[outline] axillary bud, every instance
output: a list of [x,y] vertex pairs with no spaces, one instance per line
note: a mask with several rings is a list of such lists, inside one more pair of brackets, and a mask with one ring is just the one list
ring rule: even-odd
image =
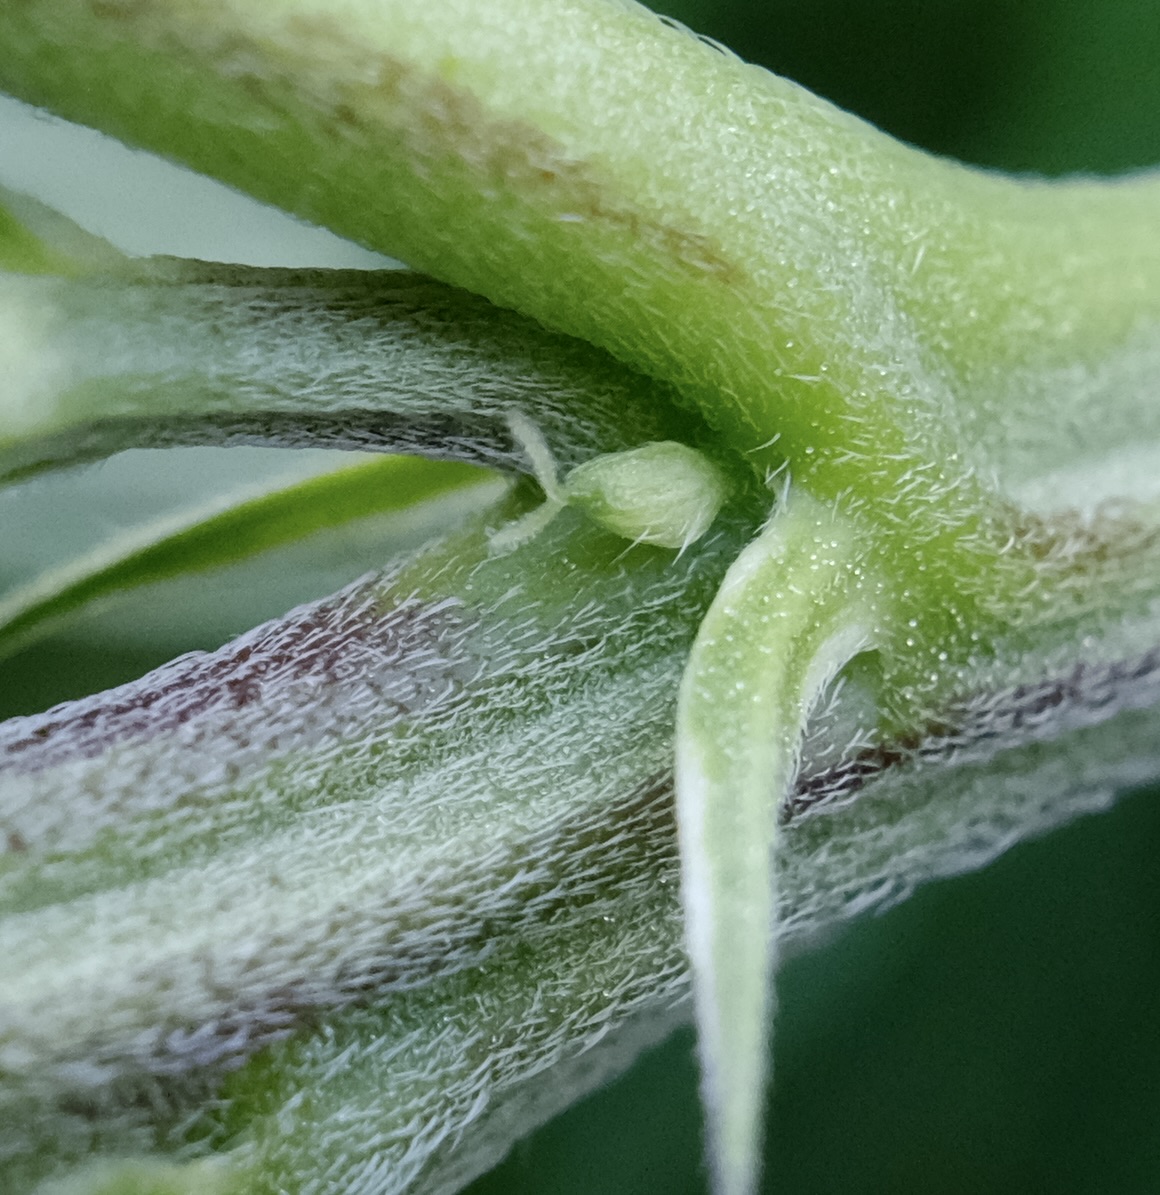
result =
[[651,442],[637,448],[595,457],[572,469],[561,485],[564,500],[613,532],[631,541],[680,550],[699,540],[709,528],[729,495],[730,486],[723,471],[703,454],[677,441]]

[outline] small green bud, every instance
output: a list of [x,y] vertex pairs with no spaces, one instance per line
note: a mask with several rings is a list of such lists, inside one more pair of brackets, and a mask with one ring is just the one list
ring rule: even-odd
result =
[[729,495],[729,483],[721,470],[700,452],[676,441],[648,443],[639,448],[595,457],[571,470],[561,487],[567,503],[582,508],[590,517],[613,532],[635,542],[682,549],[697,541],[708,529]]

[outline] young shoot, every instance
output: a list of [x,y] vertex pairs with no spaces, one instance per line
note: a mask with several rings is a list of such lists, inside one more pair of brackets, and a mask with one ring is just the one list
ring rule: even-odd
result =
[[632,542],[683,551],[706,533],[730,494],[730,485],[723,471],[698,450],[676,441],[651,442],[634,449],[598,455],[574,468],[560,482],[554,456],[539,430],[526,416],[514,411],[507,419],[514,438],[522,448],[546,497],[543,505],[492,537],[492,546],[500,551],[511,550],[537,533],[565,506],[577,507],[600,526]]

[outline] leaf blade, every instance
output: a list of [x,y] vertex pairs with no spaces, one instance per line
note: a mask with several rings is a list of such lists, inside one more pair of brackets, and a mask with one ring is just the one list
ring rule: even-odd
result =
[[481,504],[498,496],[499,490],[477,466],[388,456],[382,460],[365,462],[258,495],[231,495],[226,505],[216,501],[209,510],[184,511],[157,524],[146,525],[82,558],[40,577],[0,600],[0,659],[26,646],[84,607],[118,592],[220,567],[373,514],[400,512],[473,485],[478,489]]

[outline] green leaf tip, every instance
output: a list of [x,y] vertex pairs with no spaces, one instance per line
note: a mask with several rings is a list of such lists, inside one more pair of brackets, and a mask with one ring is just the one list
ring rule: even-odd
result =
[[756,1187],[776,946],[778,813],[796,775],[803,729],[809,714],[840,668],[875,641],[875,595],[866,584],[853,531],[830,510],[805,495],[794,494],[734,562],[700,628],[682,680],[677,717],[676,784],[687,948],[691,963],[714,1185],[717,1195],[749,1195]]
[[147,524],[99,546],[0,599],[0,661],[21,650],[81,610],[123,592],[176,577],[211,571],[377,514],[412,514],[459,490],[474,486],[481,504],[500,495],[504,486],[475,465],[402,456],[383,456],[352,465],[347,464],[303,481],[251,490]]
[[73,276],[101,270],[115,270],[123,267],[128,259],[106,241],[89,233],[64,216],[28,196],[0,186],[0,270],[17,273]]

